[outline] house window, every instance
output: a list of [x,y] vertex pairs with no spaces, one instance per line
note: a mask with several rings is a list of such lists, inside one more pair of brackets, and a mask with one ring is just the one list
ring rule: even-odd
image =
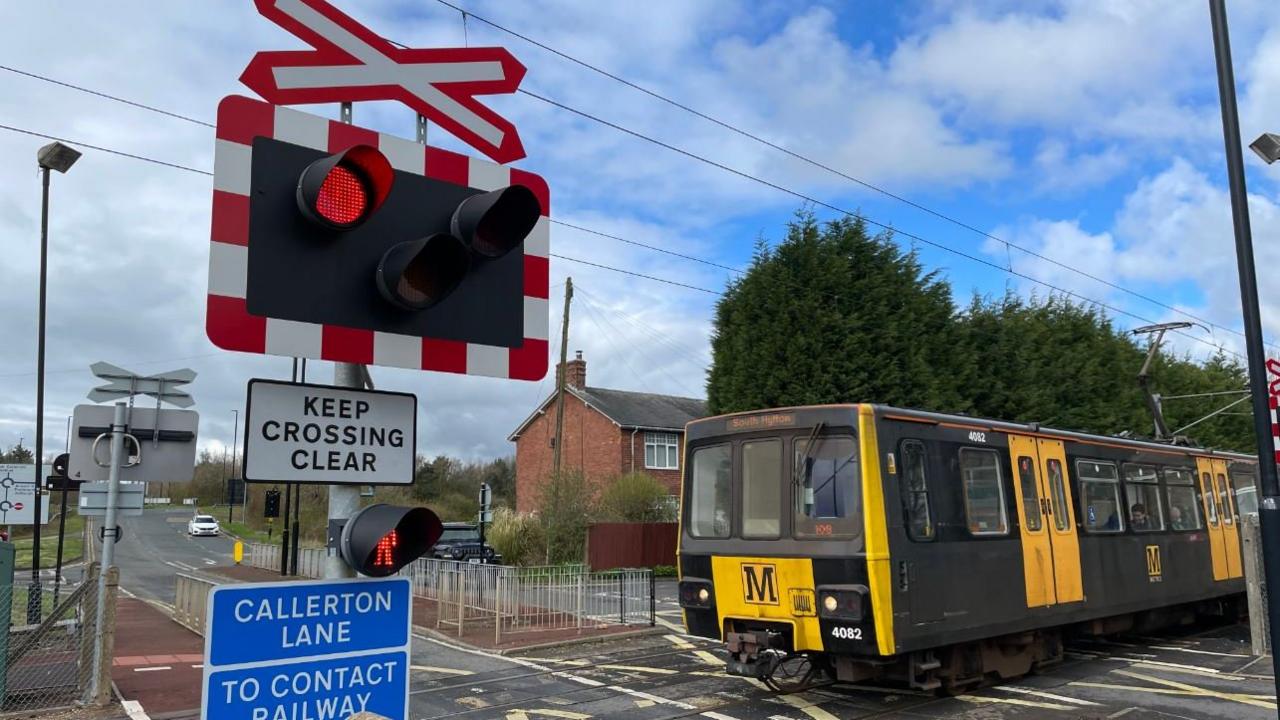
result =
[[645,434],[645,468],[650,469],[678,469],[678,436],[673,433],[656,433],[650,432]]

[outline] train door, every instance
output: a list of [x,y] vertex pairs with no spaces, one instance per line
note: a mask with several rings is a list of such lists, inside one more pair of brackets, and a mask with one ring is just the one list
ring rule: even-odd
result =
[[1212,462],[1225,550],[1228,579],[1242,577],[1242,563],[1239,532],[1237,526],[1237,517],[1234,492],[1227,471],[1227,462],[1222,459],[1214,459]]
[[1210,545],[1213,577],[1215,581],[1224,580],[1229,577],[1224,535],[1219,516],[1219,505],[1213,479],[1213,461],[1209,458],[1197,457],[1196,460],[1199,479],[1198,484],[1204,509]]
[[1028,608],[1082,600],[1082,591],[1078,544],[1070,499],[1070,486],[1066,479],[1064,450],[1061,442],[1009,435],[1009,444],[1023,553],[1024,579]]
[[1054,557],[1056,592],[1059,603],[1083,601],[1083,593],[1079,546],[1066,464],[1065,448],[1062,441],[1043,439],[1037,441],[1042,484],[1048,497],[1049,520],[1048,525],[1052,541]]

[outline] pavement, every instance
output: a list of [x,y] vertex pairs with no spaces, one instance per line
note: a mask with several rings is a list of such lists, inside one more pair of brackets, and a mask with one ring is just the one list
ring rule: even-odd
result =
[[[508,654],[468,646],[432,633],[415,633],[412,650],[410,719],[446,718],[519,720],[621,718],[648,720],[694,717],[716,720],[791,720],[963,718],[978,720],[1034,718],[1156,720],[1246,720],[1276,717],[1277,709],[1270,659],[1249,656],[1247,629],[1240,626],[1204,627],[1149,636],[1128,636],[1071,643],[1065,661],[1036,675],[956,697],[941,697],[890,687],[831,685],[792,695],[776,695],[757,682],[723,674],[725,655],[717,643],[683,634],[672,582],[658,584],[658,633]],[[125,597],[121,601],[114,680],[137,720],[198,716],[202,639],[167,618],[165,604],[173,599],[173,574],[179,571],[230,566],[231,541],[220,538],[187,539],[184,524],[191,511],[152,509],[141,518],[131,518],[118,556]]]

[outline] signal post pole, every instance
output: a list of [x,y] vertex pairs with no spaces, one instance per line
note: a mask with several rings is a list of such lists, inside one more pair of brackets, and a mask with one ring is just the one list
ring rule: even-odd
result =
[[[343,559],[339,547],[341,534],[340,526],[359,510],[360,504],[359,486],[352,485],[330,484],[328,490],[328,550],[324,574],[324,578],[348,578],[357,576],[355,572]],[[361,365],[353,363],[336,363],[334,371],[334,386],[363,389],[364,385],[363,379],[365,370]],[[340,121],[349,125],[352,121],[352,103],[345,102],[340,105]]]

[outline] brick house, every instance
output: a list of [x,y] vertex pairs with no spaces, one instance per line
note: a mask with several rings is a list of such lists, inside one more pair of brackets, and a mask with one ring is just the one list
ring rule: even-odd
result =
[[[568,362],[564,406],[562,465],[564,469],[580,469],[597,489],[613,476],[634,471],[645,472],[662,482],[672,496],[678,495],[685,423],[706,415],[705,401],[698,399],[591,387],[587,385],[586,363],[579,350],[575,359]],[[507,438],[516,444],[516,487],[517,511],[537,511],[538,488],[552,470],[557,396],[554,392]]]

